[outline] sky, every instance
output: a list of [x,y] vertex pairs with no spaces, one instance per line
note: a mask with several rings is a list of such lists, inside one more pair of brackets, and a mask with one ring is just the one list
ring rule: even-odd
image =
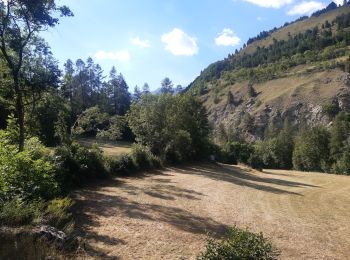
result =
[[[119,73],[123,74],[132,92],[135,85],[142,86],[146,81],[153,90],[158,89],[163,78],[168,77],[172,80],[175,86],[179,84],[185,87],[190,83],[210,64],[226,57],[236,49],[240,49],[247,40],[262,31],[278,27],[303,15],[309,15],[316,10],[324,8],[331,1],[315,0],[57,0],[58,5],[67,5],[74,12],[74,17],[62,18],[59,25],[42,34],[51,47],[53,54],[62,66],[67,59],[75,60],[79,58],[85,60],[89,57],[93,58],[95,62],[101,65],[106,76],[114,64]],[[339,5],[343,0],[336,0]]]

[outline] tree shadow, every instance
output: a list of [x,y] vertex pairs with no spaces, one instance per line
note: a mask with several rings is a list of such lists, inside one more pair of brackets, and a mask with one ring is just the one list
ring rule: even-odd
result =
[[[259,190],[276,194],[286,194],[293,195],[302,196],[302,194],[295,192],[287,190],[284,188],[293,187],[306,187],[317,188],[319,187],[305,183],[285,180],[276,178],[262,177],[248,171],[245,171],[235,166],[226,165],[207,164],[203,166],[187,166],[174,168],[170,168],[171,170],[179,172],[183,174],[191,174],[203,176],[214,180],[218,180],[228,182],[236,185],[243,186]],[[282,187],[281,188],[273,187],[270,185],[274,185]]]
[[193,190],[181,188],[171,184],[165,184],[162,183],[158,184],[151,184],[148,186],[143,188],[139,188],[132,185],[126,184],[121,184],[119,187],[130,195],[137,195],[141,193],[143,193],[156,198],[167,200],[175,200],[179,198],[184,198],[190,200],[200,200],[202,196],[207,196],[202,193],[197,192]]
[[[191,165],[180,167],[170,167],[167,172],[159,171],[147,172],[131,177],[103,180],[75,193],[76,204],[75,211],[78,217],[77,224],[84,237],[91,241],[96,241],[107,246],[111,246],[121,244],[127,244],[127,242],[107,235],[101,235],[94,232],[91,227],[98,227],[103,224],[99,222],[99,216],[106,218],[118,217],[151,221],[158,223],[164,223],[182,231],[197,234],[204,234],[209,233],[217,237],[223,236],[226,232],[228,228],[225,224],[220,223],[209,217],[198,216],[180,207],[176,207],[167,205],[152,203],[141,203],[136,200],[137,196],[141,194],[165,201],[172,201],[180,198],[184,198],[190,200],[201,200],[205,194],[191,189],[186,189],[178,186],[170,177],[174,175],[173,171],[183,174],[191,174],[201,176],[212,179],[231,183],[233,184],[276,194],[283,194],[303,196],[296,192],[289,191],[287,188],[304,187],[316,188],[316,186],[305,183],[285,180],[278,178],[273,178],[266,174],[257,174],[252,171],[246,171],[234,166],[209,164],[203,165]],[[139,187],[131,184],[136,180],[150,177],[152,177],[146,186]],[[90,252],[94,255],[99,256],[105,253],[93,248]],[[116,194],[111,189],[116,188],[124,192]],[[107,254],[104,258],[108,258]]]
[[[157,174],[157,178],[153,178],[148,187],[142,188],[132,185],[122,178],[108,179],[99,181],[81,190],[75,192],[73,196],[76,202],[74,209],[75,215],[78,216],[76,222],[80,235],[90,241],[95,241],[104,245],[109,246],[120,244],[124,245],[128,242],[109,236],[101,235],[92,231],[91,227],[97,227],[101,226],[98,217],[101,216],[107,218],[118,216],[150,221],[166,223],[178,229],[192,233],[199,233],[203,234],[210,233],[214,236],[223,236],[226,232],[228,227],[209,218],[194,215],[190,212],[178,207],[165,206],[156,204],[146,204],[133,201],[133,195],[138,195],[142,193],[161,200],[175,200],[178,198],[184,198],[190,200],[200,200],[202,196],[207,196],[196,191],[175,186],[172,180],[163,177],[170,176],[173,174],[157,171],[140,174],[134,177],[128,177],[125,179],[135,179],[146,178]],[[87,251],[89,255],[100,257],[108,259],[108,255],[98,249],[87,246]],[[127,197],[115,195],[109,191],[112,188],[117,188],[125,192]]]
[[[107,246],[128,243],[125,241],[108,236],[103,236],[92,231],[90,227],[98,227],[102,225],[98,220],[98,215],[107,218],[119,217],[152,221],[158,223],[165,223],[175,228],[189,233],[202,234],[210,233],[215,237],[222,237],[227,231],[229,227],[208,217],[198,216],[182,208],[155,204],[139,203],[128,198],[116,195],[107,194],[101,189],[85,189],[75,193],[75,198],[76,202],[75,213],[78,217],[77,226],[83,236],[90,241],[95,241]],[[94,249],[87,247],[89,255],[98,256],[105,253]],[[169,198],[159,197],[164,200]],[[123,185],[118,184],[118,188]]]

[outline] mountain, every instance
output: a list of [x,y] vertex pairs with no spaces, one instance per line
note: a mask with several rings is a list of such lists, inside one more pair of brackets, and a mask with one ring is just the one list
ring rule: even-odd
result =
[[350,111],[350,76],[349,72],[350,36],[350,5],[338,7],[332,2],[326,9],[318,11],[310,17],[303,17],[293,22],[267,32],[263,32],[253,38],[240,50],[230,55],[225,59],[212,64],[201,72],[200,76],[186,89],[199,97],[206,108],[217,138],[222,131],[228,134],[240,137],[250,141],[262,139],[269,127],[281,128],[287,119],[292,126],[299,127],[305,125],[312,126],[321,124],[326,126],[330,124],[335,113],[342,111]]

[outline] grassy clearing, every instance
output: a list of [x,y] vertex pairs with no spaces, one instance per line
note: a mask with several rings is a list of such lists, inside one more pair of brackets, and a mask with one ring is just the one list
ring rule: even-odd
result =
[[106,156],[114,156],[119,155],[125,153],[129,153],[131,150],[132,143],[121,141],[106,141],[100,140],[93,138],[80,138],[76,140],[77,142],[85,147],[89,148],[93,146],[95,144],[97,144],[99,148],[103,151]]
[[290,171],[274,171],[266,170],[262,173],[247,168],[222,165],[218,166],[205,164],[176,168],[169,168],[163,171],[150,172],[133,178],[118,178],[113,181],[104,182],[76,193],[78,216],[77,223],[91,246],[91,254],[106,257],[119,257],[123,259],[194,259],[205,247],[208,232],[215,237],[220,237],[226,233],[229,227],[249,228],[252,232],[262,232],[281,252],[281,259],[347,259],[350,248],[350,224],[350,177],[311,173],[305,173]]

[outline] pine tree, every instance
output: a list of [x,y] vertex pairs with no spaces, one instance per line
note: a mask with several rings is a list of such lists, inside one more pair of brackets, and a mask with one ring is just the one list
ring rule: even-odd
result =
[[163,79],[161,83],[161,93],[166,94],[173,94],[174,90],[173,89],[173,84],[171,80],[167,77]]
[[150,88],[148,84],[149,83],[144,83],[143,87],[142,88],[142,94],[145,94],[143,95],[148,94],[150,93]]
[[142,94],[142,93],[137,85],[134,87],[134,93],[133,98],[136,102],[141,98]]

